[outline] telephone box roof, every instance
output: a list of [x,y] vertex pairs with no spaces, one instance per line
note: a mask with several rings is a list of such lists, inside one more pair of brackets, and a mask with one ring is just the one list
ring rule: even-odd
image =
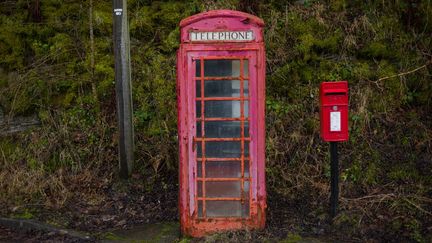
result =
[[215,18],[224,17],[241,18],[245,18],[241,21],[248,21],[248,23],[257,25],[258,26],[262,27],[264,26],[264,22],[262,19],[250,14],[238,11],[232,10],[213,10],[205,12],[194,15],[182,20],[180,23],[180,27],[182,28],[186,26],[204,19]]

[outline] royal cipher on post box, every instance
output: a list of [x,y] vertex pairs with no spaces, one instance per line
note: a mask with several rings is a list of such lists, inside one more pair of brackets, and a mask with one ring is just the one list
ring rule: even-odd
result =
[[185,235],[200,236],[213,232],[224,230],[263,228],[265,223],[266,194],[265,187],[265,126],[264,122],[265,100],[265,58],[263,38],[263,21],[255,16],[241,12],[226,10],[219,10],[206,12],[189,17],[180,22],[180,35],[181,41],[177,57],[178,126],[179,134],[179,185],[180,189],[179,202],[181,229]]
[[322,82],[320,86],[320,102],[321,136],[324,141],[333,142],[348,141],[348,83],[345,81],[338,81],[336,82]]

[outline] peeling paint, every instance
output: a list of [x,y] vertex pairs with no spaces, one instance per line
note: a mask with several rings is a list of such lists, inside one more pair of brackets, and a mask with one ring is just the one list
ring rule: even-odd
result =
[[[265,224],[266,195],[265,186],[265,110],[265,56],[262,29],[264,25],[262,20],[254,16],[242,12],[226,10],[216,10],[192,16],[180,22],[181,42],[177,58],[177,81],[179,137],[184,138],[179,141],[180,150],[180,166],[179,170],[180,194],[179,201],[181,228],[183,234],[198,237],[214,232],[229,230],[263,228]],[[240,76],[235,78],[240,81],[239,98],[228,98],[220,97],[212,98],[196,97],[195,90],[195,82],[201,82],[201,94],[204,94],[204,60],[223,60],[235,59],[240,61]],[[207,160],[216,159],[205,157],[205,141],[238,141],[241,145],[239,158],[224,158],[228,160],[240,161],[241,167],[241,176],[237,178],[217,178],[197,177],[197,162],[203,163],[201,175],[205,175],[205,164]],[[206,208],[206,202],[215,201],[213,200],[235,202],[249,200],[249,216],[215,217],[207,217]],[[191,31],[199,32],[224,31],[252,31],[254,38],[248,42],[211,41],[201,42],[191,42],[189,39]],[[204,100],[224,100],[240,102],[240,118],[210,118],[204,117]],[[239,121],[241,125],[241,136],[237,138],[207,138],[205,134],[204,123],[210,120],[221,121]],[[238,181],[241,186],[240,191],[240,197],[222,197],[212,198],[206,197],[206,185],[207,181]],[[195,60],[200,61],[201,69],[200,78],[195,77]],[[195,117],[195,102],[201,102],[201,117]],[[201,138],[195,138],[196,129],[195,123],[201,121]],[[249,81],[249,96],[244,96],[244,79]],[[249,137],[244,136],[244,122],[249,121]],[[248,76],[244,74],[243,66],[244,60],[248,60]],[[234,77],[212,77],[209,80],[230,80]],[[250,162],[249,169],[245,178],[244,160]],[[200,144],[202,157],[197,157],[196,143]],[[198,210],[198,201],[202,203],[202,215],[200,216]],[[247,100],[248,104],[248,116],[245,115],[244,105]],[[249,195],[245,195],[245,182],[248,182],[248,191]],[[249,153],[246,158],[245,146],[249,146]],[[198,182],[202,183],[202,188],[197,188]],[[244,22],[245,17],[250,21]],[[201,196],[197,195],[200,190]],[[223,159],[217,157],[218,161]]]

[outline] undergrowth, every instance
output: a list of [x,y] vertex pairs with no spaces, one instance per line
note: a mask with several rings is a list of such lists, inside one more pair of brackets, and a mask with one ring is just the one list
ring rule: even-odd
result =
[[[134,174],[143,179],[143,191],[157,193],[160,188],[177,188],[177,150],[175,74],[175,52],[178,47],[179,32],[178,23],[183,18],[205,10],[238,7],[264,19],[267,60],[266,143],[266,171],[269,201],[267,231],[259,233],[241,233],[215,236],[208,241],[228,238],[260,241],[267,237],[275,237],[288,242],[300,234],[323,235],[340,230],[342,239],[370,239],[426,242],[431,240],[432,214],[432,109],[431,54],[432,40],[432,1],[367,2],[338,0],[326,1],[189,1],[135,1],[128,1],[130,18],[136,159]],[[0,137],[0,193],[1,215],[35,216],[31,208],[65,210],[78,199],[90,205],[102,205],[107,198],[107,190],[117,183],[117,136],[111,32],[111,3],[96,2],[94,8],[95,68],[90,65],[88,6],[81,1],[70,1],[66,4],[48,0],[41,4],[42,21],[38,22],[26,14],[29,6],[23,0],[4,7],[0,16],[0,56],[0,103],[6,115],[15,116],[37,113],[42,122],[42,126],[21,134]],[[328,145],[319,138],[319,82],[348,79],[350,90],[350,142],[340,144],[341,184],[340,213],[332,227],[326,227],[329,190],[329,168]]]

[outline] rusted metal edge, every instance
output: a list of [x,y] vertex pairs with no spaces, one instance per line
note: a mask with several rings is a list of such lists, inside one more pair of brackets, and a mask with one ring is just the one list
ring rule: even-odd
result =
[[202,101],[200,100],[209,101],[234,101],[249,100],[249,98],[232,97],[207,97],[203,98],[196,98],[196,101]]
[[197,181],[242,181],[240,180],[250,181],[250,177],[240,178],[242,177],[238,178],[237,177],[229,178],[211,178],[197,177]]
[[220,142],[227,141],[250,141],[250,139],[249,137],[243,138],[204,138],[199,137],[195,138],[196,143],[197,142],[202,141],[210,142],[215,141],[222,141]]
[[232,10],[211,10],[213,11],[209,11],[194,15],[184,19],[180,22],[180,28],[184,28],[186,26],[199,21],[203,19],[214,18],[225,17],[238,18],[242,18],[249,19],[250,22],[254,23],[259,26],[262,27],[264,26],[264,22],[262,19],[250,14],[238,11]]
[[[209,121],[240,121],[243,119],[241,118],[196,118],[196,119],[197,122],[202,121],[206,121],[204,122]],[[250,121],[249,120],[248,116],[247,118],[245,116],[244,120],[246,121]]]
[[[204,77],[204,80],[207,81],[219,81],[232,80],[236,80],[236,81],[240,80],[240,77],[238,76],[227,76],[225,77]],[[195,79],[196,81],[200,81],[201,79],[201,77],[196,77]],[[244,77],[245,80],[247,80],[250,78],[248,77]]]
[[[206,161],[241,161],[241,158],[212,158],[208,157],[207,159],[206,157]],[[245,160],[250,160],[250,158],[249,157],[245,157]],[[201,161],[201,158],[197,158],[197,161]]]

